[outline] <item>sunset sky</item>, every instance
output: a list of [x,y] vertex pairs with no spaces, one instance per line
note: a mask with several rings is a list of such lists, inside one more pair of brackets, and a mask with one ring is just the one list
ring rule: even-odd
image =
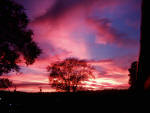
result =
[[10,75],[2,77],[8,77],[17,86],[17,90],[20,91],[35,92],[39,91],[39,87],[42,87],[43,91],[55,91],[55,89],[52,89],[49,85],[48,73],[46,67],[51,63],[55,61],[64,59],[68,57],[73,57],[81,59],[85,59],[93,66],[97,69],[96,79],[84,82],[85,86],[89,89],[93,89],[97,90],[109,88],[128,88],[128,69],[133,61],[138,59],[139,50],[140,28],[140,10],[141,0],[14,0],[18,3],[23,5],[26,13],[30,20],[28,27],[33,30],[34,34],[33,39],[43,51],[43,52],[39,57],[34,64],[27,67],[24,63],[20,64],[21,66],[20,75],[13,72],[8,74]]

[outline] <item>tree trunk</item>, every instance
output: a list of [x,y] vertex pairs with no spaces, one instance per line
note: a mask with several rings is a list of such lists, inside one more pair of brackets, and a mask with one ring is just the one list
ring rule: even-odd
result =
[[149,36],[147,34],[149,33],[146,31],[147,30],[145,29],[149,27],[147,23],[146,24],[146,19],[149,20],[149,19],[148,15],[146,18],[146,14],[145,10],[146,11],[148,7],[145,5],[149,4],[145,2],[147,1],[148,3],[148,0],[142,0],[142,7],[141,22],[141,26],[140,31],[141,29],[140,40],[140,52],[138,66],[136,81],[136,89],[141,92],[142,91],[144,91],[144,85],[146,81],[150,76],[150,70],[148,65],[150,65],[150,56],[149,51],[147,51],[149,48],[150,43],[149,40]]
[[72,87],[74,93],[75,91],[76,93],[77,86],[78,85],[76,85]]

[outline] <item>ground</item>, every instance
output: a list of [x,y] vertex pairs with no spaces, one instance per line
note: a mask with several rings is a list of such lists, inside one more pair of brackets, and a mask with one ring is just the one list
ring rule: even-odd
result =
[[70,112],[68,113],[75,112],[88,112],[86,111],[93,113],[97,112],[102,113],[132,113],[139,112],[141,109],[141,113],[145,113],[148,108],[149,108],[147,102],[149,100],[148,96],[149,98],[150,93],[145,93],[138,95],[132,91],[126,90],[104,90],[102,91],[90,91],[71,93],[31,93],[15,92],[11,92],[1,91],[0,94],[0,110],[4,112],[1,113],[9,112],[10,113],[32,113],[40,112],[38,113],[57,112]]

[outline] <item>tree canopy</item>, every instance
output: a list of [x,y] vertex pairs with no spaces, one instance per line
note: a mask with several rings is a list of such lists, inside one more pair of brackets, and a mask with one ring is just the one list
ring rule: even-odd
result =
[[57,89],[59,89],[64,90],[68,92],[72,91],[74,92],[80,87],[82,87],[82,81],[88,80],[89,78],[93,78],[94,76],[93,71],[94,73],[94,68],[89,65],[85,60],[79,60],[75,58],[67,58],[67,59],[53,63],[52,64],[47,67],[49,68],[47,68],[50,73],[49,75],[50,84]]
[[8,88],[13,85],[12,81],[11,81],[7,78],[0,78],[0,88]]
[[136,81],[137,71],[137,65],[138,65],[137,61],[133,61],[135,62],[132,62],[131,66],[128,70],[129,72],[129,76],[130,78],[129,79],[130,89],[135,89],[136,85]]
[[29,21],[24,11],[24,8],[20,5],[10,0],[0,0],[0,75],[5,74],[3,73],[8,73],[11,71],[19,71],[19,67],[18,63],[20,60],[20,56],[23,56],[24,59],[26,64],[28,65],[32,64],[41,52],[40,48],[37,45],[33,40],[33,34],[32,30],[28,29],[27,26],[29,22]]

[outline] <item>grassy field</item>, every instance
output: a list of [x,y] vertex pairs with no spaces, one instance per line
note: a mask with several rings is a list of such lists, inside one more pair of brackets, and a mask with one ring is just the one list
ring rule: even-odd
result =
[[148,92],[139,95],[131,91],[125,90],[105,90],[101,91],[90,91],[71,93],[60,93],[62,92],[56,93],[31,93],[15,92],[11,92],[1,91],[0,94],[0,108],[1,112],[2,110],[4,111],[0,113],[10,112],[8,113],[34,113],[38,112],[43,113],[64,112],[72,113],[73,112],[88,112],[86,111],[93,113],[99,112],[100,113],[135,113],[141,111],[140,113],[147,113],[146,110],[149,109],[149,104],[145,102],[150,102],[149,99],[150,97]]

